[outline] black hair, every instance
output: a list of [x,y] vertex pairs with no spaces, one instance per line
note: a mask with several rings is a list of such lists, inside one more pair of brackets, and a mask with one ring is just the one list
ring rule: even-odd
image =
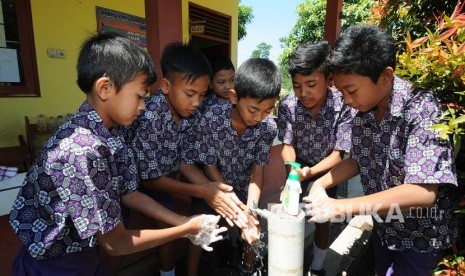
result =
[[386,67],[391,67],[395,70],[397,49],[394,38],[383,30],[375,26],[367,25],[354,25],[345,30],[337,40],[330,53],[328,60],[331,72],[346,74],[353,73],[370,78],[374,84],[376,83]]
[[235,68],[231,60],[228,56],[224,55],[216,55],[212,57],[209,60],[212,72],[213,75],[222,70],[231,70],[235,71]]
[[196,47],[190,43],[175,42],[169,44],[164,48],[161,59],[161,65],[163,77],[169,80],[174,80],[177,75],[182,75],[182,78],[187,78],[187,82],[192,82],[203,76],[208,76],[209,80],[212,74],[210,66],[208,61],[204,54]]
[[316,71],[322,72],[327,78],[330,73],[326,61],[330,48],[328,41],[321,41],[316,43],[308,43],[300,45],[291,55],[289,59],[288,70],[289,74],[293,77],[297,74],[305,75],[306,76],[311,74]]
[[109,32],[103,32],[92,36],[85,41],[81,46],[77,64],[77,68],[78,76],[77,83],[80,89],[85,93],[90,93],[96,80],[104,76],[108,77],[114,84],[118,92],[123,85],[132,81],[140,73],[147,76],[145,83],[148,87],[157,80],[157,75],[152,60],[145,50],[129,39],[121,35]]
[[235,90],[238,98],[247,97],[263,100],[267,99],[276,98],[278,97],[281,89],[281,77],[279,71],[273,62],[267,59],[259,58],[250,58],[242,63],[235,75]]

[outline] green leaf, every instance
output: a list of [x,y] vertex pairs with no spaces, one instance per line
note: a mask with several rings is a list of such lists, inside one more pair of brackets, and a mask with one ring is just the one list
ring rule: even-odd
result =
[[446,140],[448,136],[449,132],[450,131],[444,130],[442,132],[441,130],[440,137],[441,139]]
[[462,115],[456,119],[455,122],[457,125],[463,123],[465,123],[465,115]]
[[450,129],[448,125],[442,124],[436,124],[432,126],[431,125],[430,129],[438,131],[443,131],[447,130],[448,131]]

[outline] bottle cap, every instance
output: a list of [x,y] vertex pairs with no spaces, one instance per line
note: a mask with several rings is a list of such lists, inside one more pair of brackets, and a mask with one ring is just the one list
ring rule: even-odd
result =
[[297,162],[293,162],[289,161],[284,163],[286,164],[284,165],[290,165],[292,166],[292,170],[295,171],[296,169],[301,167],[301,164]]

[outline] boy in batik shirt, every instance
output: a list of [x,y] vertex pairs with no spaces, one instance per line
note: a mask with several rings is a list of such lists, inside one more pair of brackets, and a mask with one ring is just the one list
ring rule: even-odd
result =
[[[288,70],[292,80],[294,93],[287,96],[280,102],[278,113],[278,137],[283,143],[282,157],[285,162],[299,162],[302,167],[302,172],[306,176],[301,178],[302,191],[301,198],[305,195],[310,184],[316,179],[328,171],[343,159],[344,153],[350,151],[351,121],[355,114],[355,110],[344,105],[341,93],[329,88],[330,74],[326,64],[326,58],[329,52],[329,44],[325,41],[316,43],[309,43],[299,46],[290,56]],[[311,269],[311,275],[324,275],[323,263],[329,243],[330,222],[316,224],[315,229]],[[331,198],[337,198],[337,186],[326,191]],[[291,169],[289,165],[285,167],[289,173]]]
[[[16,258],[13,267],[13,275],[109,275],[99,260],[98,244],[111,255],[121,255],[145,250],[187,235],[194,235],[200,231],[211,236],[211,241],[219,239],[215,223],[210,223],[211,229],[204,229],[202,225],[212,219],[207,217],[187,219],[170,211],[137,190],[137,172],[132,153],[115,129],[116,125],[130,125],[145,107],[144,100],[150,85],[156,81],[156,74],[151,60],[146,52],[129,39],[110,33],[103,33],[90,38],[82,45],[77,66],[79,87],[86,95],[86,100],[75,115],[58,128],[41,151],[36,161],[28,172],[10,214],[9,221],[23,245]],[[121,203],[144,213],[151,218],[162,220],[171,225],[180,225],[163,231],[126,229],[122,222]]]
[[[183,154],[183,163],[198,163],[204,165],[204,173],[212,180],[226,183],[234,187],[234,191],[241,201],[247,204],[248,208],[254,203],[259,203],[264,174],[264,166],[268,163],[270,150],[277,132],[276,125],[270,114],[279,95],[281,84],[280,74],[276,67],[270,60],[253,58],[244,62],[239,68],[235,77],[235,89],[230,92],[231,104],[216,105],[203,115],[194,132],[195,136],[188,140],[190,147]],[[242,228],[243,244],[244,255],[240,275],[251,275],[254,267],[255,255],[249,244],[255,241],[259,236],[258,220],[249,215],[248,227]],[[190,172],[182,170],[183,174],[189,177]]]
[[[169,209],[174,210],[173,194],[178,194],[202,198],[220,214],[234,220],[242,208],[238,200],[231,201],[231,197],[235,197],[231,187],[225,184],[212,182],[203,176],[198,186],[178,179],[178,173],[181,157],[181,150],[185,139],[191,135],[192,127],[198,122],[199,114],[198,109],[207,91],[210,80],[211,71],[208,61],[201,51],[193,45],[176,42],[166,46],[161,57],[161,64],[163,76],[159,90],[145,100],[146,108],[140,117],[128,128],[121,130],[124,134],[135,153],[135,157],[141,181],[141,191],[149,195]],[[160,266],[160,274],[164,276],[175,275],[176,256],[174,243],[168,243],[159,247],[157,252]],[[162,221],[158,221],[156,226],[163,229],[169,226]]]
[[225,55],[217,55],[209,59],[210,64],[212,71],[212,76],[211,81],[209,87],[209,91],[202,102],[202,104],[199,108],[200,113],[205,113],[208,108],[215,105],[222,105],[227,103],[230,101],[229,96],[229,91],[234,88],[234,79],[235,69],[229,57]]
[[[377,275],[430,275],[444,254],[446,249],[452,245],[457,235],[457,230],[450,211],[460,195],[457,191],[457,181],[451,144],[448,139],[441,139],[438,133],[430,127],[439,122],[442,107],[431,92],[413,88],[411,84],[398,78],[394,74],[396,63],[396,45],[394,39],[386,32],[374,26],[359,25],[348,28],[335,43],[328,59],[330,68],[335,86],[343,93],[345,103],[359,111],[353,121],[352,136],[352,144],[349,156],[336,166],[327,174],[315,181],[308,196],[306,208],[312,220],[321,221],[336,217],[366,213],[372,213],[374,226],[372,234],[375,263]],[[349,199],[329,200],[325,193],[326,189],[352,177],[360,173],[365,196]]]

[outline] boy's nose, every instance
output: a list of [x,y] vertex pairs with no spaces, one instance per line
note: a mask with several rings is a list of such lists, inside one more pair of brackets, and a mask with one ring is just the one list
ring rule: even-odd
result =
[[306,87],[302,88],[301,93],[302,97],[304,97],[310,95],[310,89],[308,88],[304,88]]
[[199,106],[203,98],[204,97],[200,97],[201,96],[197,97],[193,97],[192,104],[191,102],[192,106],[197,107]]
[[353,102],[352,97],[351,97],[347,95],[343,95],[343,101],[345,105],[349,105]]
[[145,110],[146,106],[145,101],[141,101],[143,102],[139,105],[139,110],[141,110],[141,111]]

